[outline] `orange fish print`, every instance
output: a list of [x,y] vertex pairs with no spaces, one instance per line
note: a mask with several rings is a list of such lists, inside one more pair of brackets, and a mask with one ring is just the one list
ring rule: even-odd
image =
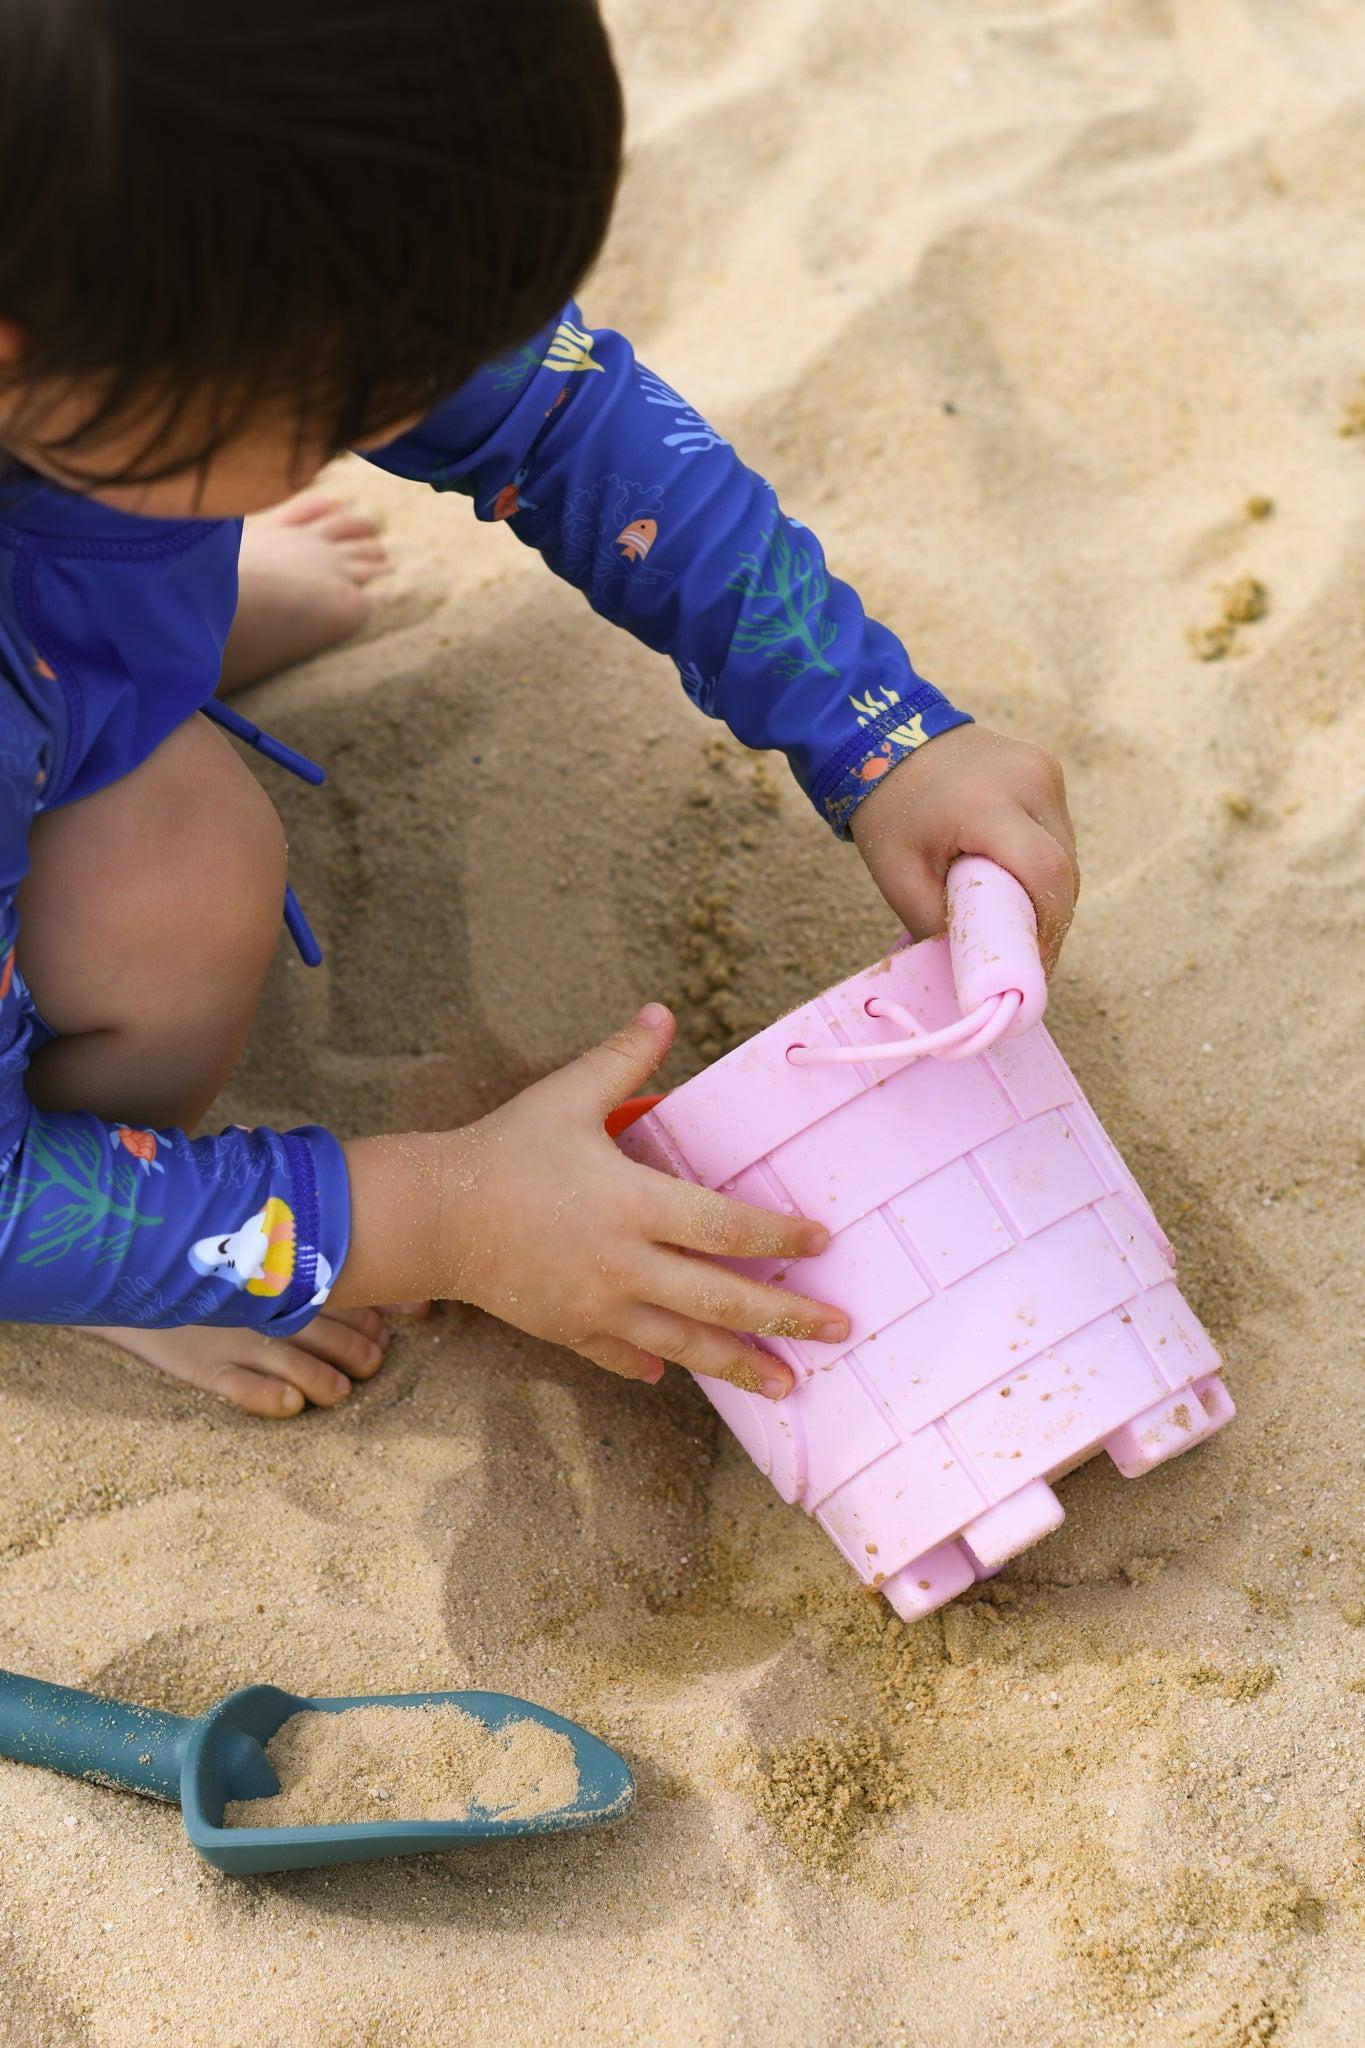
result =
[[616,537],[615,545],[621,548],[623,554],[631,561],[643,560],[648,554],[657,536],[657,522],[649,518],[642,518],[629,523]]
[[4,959],[3,966],[0,970],[0,1003],[10,994],[13,979],[15,956],[15,948],[11,947]]
[[34,647],[34,672],[45,680],[56,681],[55,672]]

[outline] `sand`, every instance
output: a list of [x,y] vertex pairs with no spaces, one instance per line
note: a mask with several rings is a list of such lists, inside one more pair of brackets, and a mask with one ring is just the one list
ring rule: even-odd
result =
[[[1178,1245],[1185,1288],[1225,1352],[1239,1420],[1213,1443],[1134,1483],[1100,1460],[1062,1483],[1068,1522],[981,1595],[912,1630],[856,1589],[820,1529],[778,1501],[685,1379],[631,1387],[458,1307],[398,1336],[384,1372],[341,1410],[268,1426],[182,1391],[76,1334],[12,1331],[0,1357],[0,1662],[190,1711],[257,1677],[309,1694],[482,1686],[541,1700],[617,1744],[638,1775],[638,1811],[615,1830],[381,1865],[234,1882],[200,1864],[171,1810],[15,1766],[0,1768],[1,2038],[29,2048],[444,2048],[444,2043],[1083,2048],[1307,2048],[1365,2038],[1365,1207],[1365,439],[1365,14],[1354,0],[680,0],[665,10],[611,2],[632,101],[633,162],[612,249],[586,299],[745,448],[944,687],[995,725],[1049,742],[1067,762],[1087,881],[1049,1023]],[[356,466],[344,481],[388,517],[405,589],[366,640],[251,695],[248,711],[330,765],[321,794],[278,779],[298,887],[329,954],[311,976],[283,949],[224,1115],[371,1129],[474,1114],[660,996],[683,1020],[668,1080],[882,950],[890,926],[852,850],[833,846],[775,761],[745,755],[687,705],[668,667],[595,619],[504,532]],[[1186,640],[1248,576],[1267,596],[1221,660],[1200,662]]]
[[524,1819],[560,1810],[577,1799],[579,1778],[571,1739],[531,1717],[512,1720],[497,1730],[450,1702],[416,1707],[373,1705],[337,1713],[303,1712],[290,1717],[268,1742],[266,1754],[279,1780],[279,1792],[268,1798],[230,1802],[224,1812],[224,1827],[290,1827],[421,1820],[468,1820],[477,1808],[477,1818]]

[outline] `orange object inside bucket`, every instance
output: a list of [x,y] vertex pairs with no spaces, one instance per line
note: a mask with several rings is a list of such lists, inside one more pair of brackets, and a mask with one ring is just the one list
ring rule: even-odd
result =
[[608,1136],[614,1139],[651,1110],[664,1099],[663,1093],[630,1098],[606,1117],[605,1128]]

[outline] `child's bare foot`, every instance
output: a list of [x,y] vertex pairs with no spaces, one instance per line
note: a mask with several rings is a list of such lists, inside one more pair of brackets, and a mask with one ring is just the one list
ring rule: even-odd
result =
[[368,620],[378,600],[378,585],[391,566],[373,522],[324,492],[309,489],[245,523],[239,561],[239,605],[223,656],[220,692],[227,695],[348,638]]
[[[372,1308],[326,1309],[290,1339],[273,1339],[251,1329],[193,1327],[165,1329],[105,1327],[92,1332],[171,1375],[223,1398],[254,1415],[279,1419],[296,1415],[306,1404],[335,1405],[349,1396],[353,1380],[370,1378],[380,1367],[391,1336],[379,1312]],[[426,1314],[426,1305],[404,1304],[399,1313]]]

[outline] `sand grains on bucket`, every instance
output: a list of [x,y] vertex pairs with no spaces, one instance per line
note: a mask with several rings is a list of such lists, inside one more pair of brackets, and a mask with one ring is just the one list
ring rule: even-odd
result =
[[531,1718],[510,1721],[495,1730],[451,1702],[405,1707],[377,1704],[335,1711],[304,1711],[284,1722],[265,1749],[280,1782],[278,1795],[227,1804],[225,1827],[299,1827],[394,1821],[460,1821],[483,1815],[504,1820],[530,1818],[561,1810],[577,1798],[579,1783],[574,1747],[569,1737]]

